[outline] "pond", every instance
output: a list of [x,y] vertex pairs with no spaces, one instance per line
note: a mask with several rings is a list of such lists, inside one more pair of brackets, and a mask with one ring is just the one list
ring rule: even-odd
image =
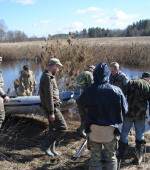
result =
[[[19,72],[21,71],[24,65],[29,65],[30,69],[34,72],[37,83],[39,84],[41,75],[42,73],[41,64],[34,61],[28,60],[16,60],[12,61],[3,61],[1,65],[0,64],[0,69],[2,72],[3,77],[5,84],[3,88],[6,93],[9,87],[10,89],[11,87],[12,93],[14,89],[14,80],[17,78],[19,78],[20,74]],[[150,66],[149,68],[147,67],[121,67],[121,69],[120,70],[127,75],[129,79],[137,79],[141,77],[142,73],[146,71],[150,72]]]
[[[16,60],[12,61],[3,61],[1,65],[0,64],[0,69],[2,72],[3,77],[5,84],[3,88],[6,93],[8,89],[9,88],[14,89],[14,80],[20,76],[20,72],[22,69],[24,65],[29,65],[30,69],[34,72],[37,83],[39,84],[41,75],[42,73],[41,64],[34,61],[28,60]],[[145,71],[146,71],[150,72],[150,68],[138,67],[121,67],[121,69],[120,70],[127,75],[129,79],[134,78],[136,79],[141,77],[142,73]]]

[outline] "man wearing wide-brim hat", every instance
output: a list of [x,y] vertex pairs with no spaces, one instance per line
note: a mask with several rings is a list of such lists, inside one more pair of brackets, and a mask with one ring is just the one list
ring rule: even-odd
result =
[[59,59],[53,58],[49,60],[49,65],[42,75],[40,81],[40,88],[39,90],[42,107],[41,106],[42,110],[43,111],[47,114],[49,122],[49,133],[44,141],[44,142],[41,148],[48,156],[54,156],[61,155],[61,153],[56,151],[55,150],[56,139],[58,142],[60,138],[67,130],[67,125],[65,120],[61,112],[60,111],[60,106],[61,102],[59,98],[59,92],[55,78],[55,76],[59,71],[60,67],[63,66],[60,61]]
[[129,106],[128,113],[124,116],[124,120],[122,130],[120,139],[119,144],[119,160],[122,160],[125,154],[128,144],[128,135],[132,126],[133,123],[135,127],[136,137],[135,158],[135,162],[138,164],[140,164],[142,160],[143,150],[144,150],[144,146],[146,143],[144,138],[145,126],[145,121],[147,117],[147,113],[148,101],[150,104],[150,73],[146,72],[145,71],[142,75],[142,78],[137,80],[130,80],[124,88],[124,92],[127,97],[128,104]]

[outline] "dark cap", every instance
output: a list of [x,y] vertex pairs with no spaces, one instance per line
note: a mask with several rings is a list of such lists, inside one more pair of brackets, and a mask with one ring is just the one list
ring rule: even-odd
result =
[[142,78],[150,78],[150,73],[146,72],[145,71],[142,75]]
[[29,70],[29,66],[28,65],[24,65],[26,66],[23,66],[23,70],[28,71]]

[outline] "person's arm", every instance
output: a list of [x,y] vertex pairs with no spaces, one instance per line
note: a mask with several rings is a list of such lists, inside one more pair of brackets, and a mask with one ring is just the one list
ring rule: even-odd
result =
[[123,93],[121,95],[121,103],[122,111],[123,115],[126,115],[128,111],[128,104],[126,99]]
[[125,75],[123,78],[123,86],[125,86],[128,82],[128,77]]
[[[54,117],[54,112],[55,108],[54,108],[53,93],[53,82],[54,80],[49,77],[46,77],[45,82],[44,88],[45,100],[48,111],[49,117]],[[49,120],[52,121],[54,120]]]
[[19,87],[22,88],[20,89],[24,91],[25,89],[25,87],[23,79],[23,76],[22,73],[19,79]]
[[33,83],[34,91],[36,91],[36,87],[37,83],[35,79],[35,76],[33,74]]
[[10,100],[8,96],[6,96],[6,95],[2,88],[0,86],[0,98],[1,96],[4,100],[4,102],[8,103]]
[[0,86],[0,96],[2,97],[6,96],[6,95],[2,88]]
[[92,73],[87,75],[87,79],[88,87],[90,87],[94,82]]

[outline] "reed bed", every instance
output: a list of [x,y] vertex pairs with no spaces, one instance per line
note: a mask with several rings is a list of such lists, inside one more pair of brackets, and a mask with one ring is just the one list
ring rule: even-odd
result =
[[[122,65],[127,66],[148,66],[150,63],[150,37],[143,37],[125,38],[121,37],[119,38],[106,38],[84,39],[74,39],[70,38],[67,40],[55,39],[57,40],[49,40],[36,42],[14,43],[6,43],[0,44],[0,51],[4,56],[4,60],[27,59],[29,59],[41,62],[43,70],[47,67],[48,61],[51,57],[55,57],[60,59],[64,66],[60,71],[60,73],[58,76],[60,86],[63,81],[63,90],[66,90],[69,86],[69,89],[73,89],[74,87],[76,77],[80,73],[85,70],[88,65],[96,65],[101,62],[105,62],[109,65],[111,62],[115,61]],[[65,86],[64,84],[65,81]]]

